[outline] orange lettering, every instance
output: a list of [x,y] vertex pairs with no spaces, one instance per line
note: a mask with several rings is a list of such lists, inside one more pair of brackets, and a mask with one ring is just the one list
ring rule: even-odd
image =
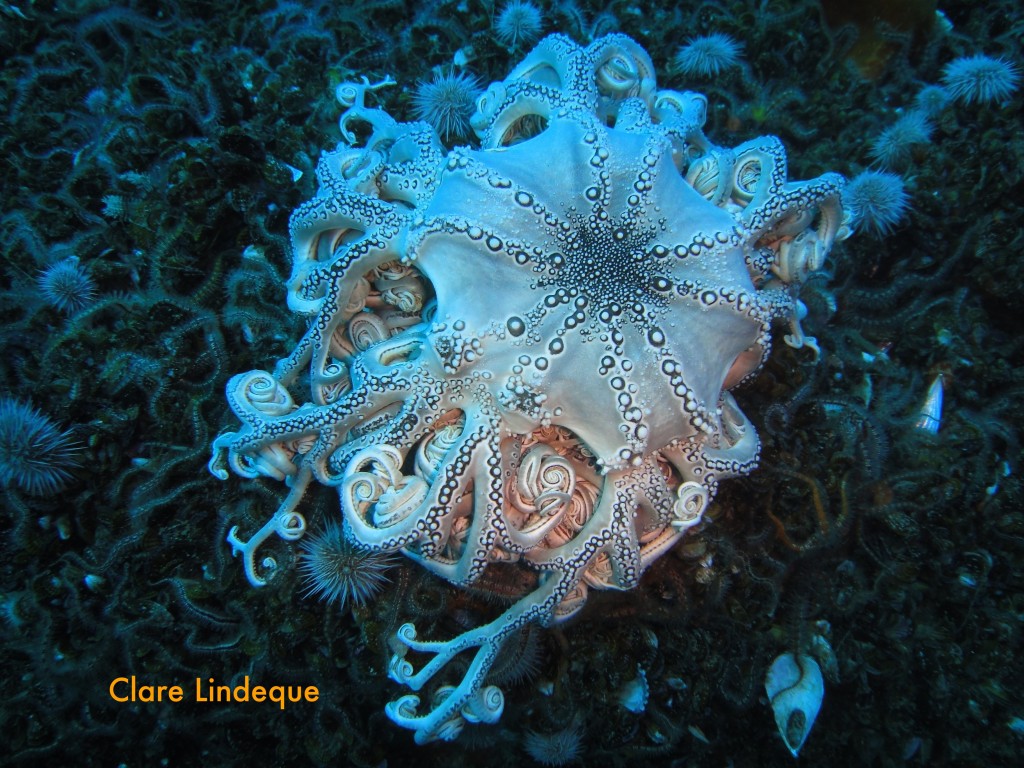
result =
[[128,684],[128,678],[120,677],[113,680],[110,684],[109,689],[109,694],[113,700],[123,703],[128,701],[129,697],[126,696],[120,697],[115,693],[115,686],[119,683]]

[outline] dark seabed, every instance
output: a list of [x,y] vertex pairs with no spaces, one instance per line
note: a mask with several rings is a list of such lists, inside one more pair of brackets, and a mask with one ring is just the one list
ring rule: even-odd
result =
[[[364,767],[489,765],[786,766],[795,764],[776,726],[764,679],[774,660],[788,653],[821,671],[825,696],[799,759],[806,765],[1013,766],[1024,756],[1024,500],[1020,487],[1024,324],[1014,298],[1024,292],[1023,16],[1016,2],[897,2],[769,1],[683,3],[522,0],[427,2],[52,2],[0,2],[0,249],[0,475],[5,511],[0,517],[0,764],[9,765],[157,766],[350,765]],[[288,217],[317,192],[316,160],[340,142],[338,85],[396,81],[365,93],[366,107],[432,123],[446,148],[480,145],[470,123],[476,91],[505,78],[543,36],[558,32],[584,47],[609,32],[632,36],[652,59],[658,87],[707,96],[706,137],[724,149],[773,134],[785,145],[790,180],[842,173],[854,231],[802,285],[803,328],[821,350],[786,346],[782,322],[760,373],[733,391],[763,442],[757,470],[723,483],[703,518],[628,591],[592,590],[583,611],[553,628],[530,624],[506,641],[488,679],[504,692],[504,713],[495,725],[467,725],[457,740],[419,745],[385,714],[385,705],[410,691],[387,677],[399,627],[413,621],[420,638],[444,641],[495,619],[534,585],[523,569],[496,566],[472,586],[456,588],[405,557],[363,552],[344,539],[336,490],[313,482],[298,508],[314,533],[297,542],[269,537],[251,567],[269,583],[253,589],[225,538],[250,539],[272,516],[289,489],[273,478],[218,480],[208,469],[214,438],[240,426],[224,393],[230,376],[273,366],[293,352],[308,323],[286,305],[286,277],[293,270]],[[247,682],[315,701],[203,701],[217,685],[240,686]],[[293,474],[307,443],[265,461]],[[290,387],[299,404],[310,399],[308,372]],[[457,684],[473,656],[464,653],[446,673]],[[356,119],[357,146],[370,130]],[[554,158],[537,157],[537,178]],[[364,235],[351,230],[339,249]]]

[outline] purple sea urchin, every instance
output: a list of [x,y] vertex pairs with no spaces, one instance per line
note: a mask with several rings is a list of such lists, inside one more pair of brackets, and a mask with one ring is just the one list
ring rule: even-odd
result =
[[328,603],[337,601],[342,609],[350,602],[358,606],[363,605],[378,592],[389,579],[384,572],[394,564],[394,559],[389,555],[357,547],[345,537],[342,523],[330,519],[321,532],[309,536],[302,546],[300,570],[306,582],[306,596],[317,596]]
[[27,493],[36,496],[51,495],[62,489],[71,477],[70,470],[78,464],[77,447],[67,431],[62,432],[57,425],[41,412],[22,402],[9,398],[0,398],[0,481],[6,486],[18,486]]

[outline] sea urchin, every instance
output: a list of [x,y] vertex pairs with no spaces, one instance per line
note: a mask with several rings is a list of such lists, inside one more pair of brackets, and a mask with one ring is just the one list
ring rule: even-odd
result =
[[358,606],[365,605],[389,580],[384,572],[395,563],[390,555],[358,547],[346,538],[341,521],[330,520],[321,532],[309,536],[302,545],[300,570],[306,581],[306,596],[318,596],[328,603],[337,601],[342,610],[349,601]]
[[28,494],[37,496],[51,495],[62,489],[71,476],[70,470],[78,464],[77,446],[70,438],[70,433],[60,431],[59,427],[45,415],[26,404],[11,398],[0,398],[0,483],[6,486],[18,486]]

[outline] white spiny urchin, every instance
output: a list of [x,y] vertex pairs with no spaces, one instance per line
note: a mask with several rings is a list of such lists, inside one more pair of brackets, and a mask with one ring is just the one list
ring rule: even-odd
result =
[[70,432],[63,431],[45,415],[26,404],[11,398],[1,398],[0,403],[0,483],[6,486],[17,486],[30,495],[41,496],[54,494],[63,488],[71,477],[71,471],[78,463],[78,447],[70,438]]
[[318,596],[326,602],[337,602],[342,609],[350,602],[358,606],[366,604],[389,580],[385,573],[394,563],[394,559],[388,554],[360,547],[354,544],[345,536],[342,523],[330,519],[321,532],[309,536],[302,544],[301,562],[299,568],[306,582],[306,596]]
[[413,98],[413,109],[417,119],[430,123],[441,138],[446,141],[453,137],[466,138],[470,133],[470,120],[475,108],[475,101],[481,92],[476,79],[465,73],[456,74],[452,72],[445,74],[437,72],[431,82],[420,82]]
[[37,282],[44,300],[59,311],[69,314],[75,314],[90,305],[95,298],[96,290],[95,284],[87,271],[81,266],[77,257],[72,256],[50,265],[39,276]]
[[916,110],[920,112],[929,118],[935,118],[947,107],[953,97],[946,88],[938,85],[928,85],[923,88],[915,97],[914,105]]
[[680,49],[674,60],[675,67],[682,75],[704,78],[710,78],[719,74],[724,70],[739,64],[742,50],[742,45],[728,35],[721,33],[715,33],[688,39],[687,44]]
[[895,168],[904,165],[910,160],[912,148],[916,145],[929,143],[934,128],[923,113],[915,110],[904,114],[878,136],[872,143],[870,154],[874,162],[886,167]]
[[540,10],[530,0],[511,0],[503,8],[494,22],[494,32],[500,41],[513,48],[521,44],[528,44],[537,39],[541,33],[542,19]]
[[969,57],[960,57],[948,64],[943,71],[943,81],[948,91],[959,101],[967,105],[1001,101],[1005,100],[1016,90],[1019,79],[1019,70],[1014,62],[982,55],[976,55]]
[[545,766],[563,766],[577,761],[583,752],[582,731],[576,723],[572,723],[567,727],[551,733],[543,733],[528,731],[523,738],[523,748],[533,760]]
[[842,194],[844,205],[851,211],[851,226],[865,229],[879,236],[888,234],[896,223],[902,218],[908,206],[908,196],[904,189],[902,180],[897,174],[875,171],[864,171],[849,182],[844,189]]

